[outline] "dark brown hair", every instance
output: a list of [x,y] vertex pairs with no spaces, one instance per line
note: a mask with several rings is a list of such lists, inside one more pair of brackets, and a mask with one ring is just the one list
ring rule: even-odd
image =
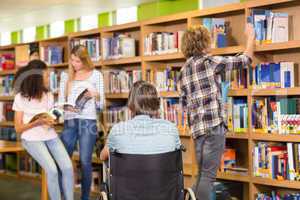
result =
[[16,74],[15,77],[13,85],[15,93],[19,93],[24,97],[31,99],[41,99],[44,93],[47,93],[48,91],[47,87],[44,84],[43,76],[43,72],[47,69],[47,66],[43,61],[39,60],[34,60],[32,61],[31,61],[25,66],[19,69]]
[[153,117],[157,116],[159,111],[160,105],[160,100],[158,96],[158,93],[155,87],[151,84],[145,81],[138,81],[133,84],[133,86],[130,91],[128,101],[128,106],[129,108],[132,112],[134,116],[137,115],[148,115],[152,117]]
[[204,51],[208,49],[211,45],[211,37],[209,31],[203,26],[193,26],[195,27],[190,27],[184,34],[182,38],[182,43],[181,50],[185,57],[185,58],[189,58],[195,56],[199,56],[203,55]]

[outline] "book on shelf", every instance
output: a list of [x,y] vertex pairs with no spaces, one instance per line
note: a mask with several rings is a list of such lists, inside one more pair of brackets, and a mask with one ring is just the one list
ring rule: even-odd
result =
[[246,89],[248,84],[247,83],[247,69],[243,68],[239,68],[241,69],[236,69],[232,70],[230,76],[231,76],[230,83],[230,88],[233,89]]
[[243,167],[238,166],[237,163],[237,156],[236,149],[227,147],[224,151],[221,159],[220,170],[221,172],[230,173],[228,174],[243,175],[247,175],[248,173],[248,169]]
[[162,70],[156,70],[155,81],[157,89],[159,92],[176,91],[178,90],[177,86],[179,78],[180,72],[180,67],[176,67],[169,66],[171,67],[166,67],[166,69]]
[[59,88],[59,76],[58,72],[57,72],[53,70],[53,71],[50,72],[49,77],[49,87],[51,92],[54,93],[58,92]]
[[13,85],[14,75],[6,75],[8,76],[4,76],[0,77],[0,95],[3,96],[12,96],[13,94]]
[[252,9],[251,14],[248,18],[248,22],[250,22],[254,25],[256,36],[257,45],[258,44],[265,44],[269,43],[286,42],[289,40],[289,17],[288,13],[272,12],[271,10],[257,9]]
[[19,174],[21,175],[25,175],[35,177],[41,176],[41,172],[42,170],[38,163],[29,155],[27,154],[23,154],[20,156],[19,163]]
[[170,121],[174,123],[179,127],[185,129],[187,128],[187,112],[183,111],[181,108],[181,106],[178,98],[166,98],[168,99],[161,98],[160,109],[160,117],[163,119]]
[[30,45],[20,45],[15,47],[15,58],[16,66],[21,67],[22,67],[27,65],[30,59],[29,57],[30,51]]
[[300,176],[300,165],[299,161],[300,151],[300,143],[276,143],[258,142],[254,148],[253,153],[253,170],[254,176],[273,179],[276,180],[282,180],[299,181],[300,179],[299,174]]
[[118,59],[122,58],[135,57],[136,55],[136,43],[137,41],[129,34],[115,34],[113,37],[109,38],[102,38],[103,55],[103,59],[105,60],[112,59]]
[[277,133],[285,135],[290,134],[300,134],[300,98],[295,97],[285,98],[266,97],[264,98],[260,97],[255,99],[252,105],[252,127],[256,132],[267,133]]
[[140,70],[110,70],[108,71],[104,71],[105,76],[103,76],[109,80],[105,81],[108,83],[108,91],[105,92],[112,93],[128,93],[133,85],[133,83],[138,82],[136,81],[142,80],[142,71]]
[[17,156],[16,154],[8,153],[1,153],[0,156],[0,172],[13,172],[13,173],[17,172]]
[[247,99],[245,98],[236,98],[228,97],[227,112],[227,122],[229,131],[238,132],[242,133],[247,131],[248,127],[248,108]]
[[40,54],[41,60],[45,62],[47,65],[51,65],[60,64],[64,62],[64,47],[62,46],[56,45],[58,46],[52,45],[48,46],[44,46],[40,48]]
[[179,30],[181,31],[171,32],[154,32],[147,35],[144,40],[144,55],[159,55],[173,53],[180,52],[181,50],[181,39],[184,33],[184,31]]
[[115,103],[107,107],[107,110],[104,112],[106,120],[106,124],[108,128],[110,128],[114,125],[120,122],[130,120],[132,117],[131,113],[128,107],[117,103]]
[[71,48],[71,49],[77,45],[82,45],[86,47],[88,51],[89,55],[94,63],[100,60],[101,59],[100,42],[100,38],[98,37],[92,37],[90,38],[76,38],[72,39],[70,44]]
[[0,140],[13,141],[17,141],[17,135],[15,129],[12,127],[0,127]]
[[227,47],[228,44],[227,43],[228,23],[226,23],[224,18],[204,18],[203,21],[203,25],[210,31],[212,40],[211,45],[212,45],[211,48],[220,48]]
[[4,53],[0,53],[0,71],[11,70],[15,69],[15,54],[12,52],[2,52]]
[[215,182],[214,183],[213,190],[214,190],[210,199],[215,200],[240,200],[244,199],[243,197],[244,191],[244,187],[242,182],[218,180]]
[[257,65],[253,68],[249,69],[250,76],[249,77],[250,85],[251,85],[253,89],[261,89],[286,88],[290,88],[297,87],[299,83],[298,70],[298,65],[297,65],[293,62],[279,62],[277,63],[262,63]]
[[300,193],[296,191],[286,191],[288,190],[282,191],[277,191],[273,190],[270,192],[260,192],[256,194],[255,200],[288,200],[296,200],[300,199]]
[[0,122],[4,121],[13,122],[14,120],[14,111],[12,109],[13,104],[10,102],[0,102]]

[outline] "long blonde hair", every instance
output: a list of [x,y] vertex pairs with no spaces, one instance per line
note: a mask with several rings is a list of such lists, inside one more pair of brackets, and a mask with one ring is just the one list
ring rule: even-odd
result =
[[[88,51],[86,47],[82,45],[77,45],[72,48],[70,56],[71,55],[73,55],[79,58],[81,61],[83,65],[86,69],[90,71],[94,69],[95,67],[89,55]],[[74,76],[75,72],[74,68],[70,62],[68,70],[68,80],[65,92],[65,96],[67,96],[69,93],[71,88],[71,84],[74,79]]]

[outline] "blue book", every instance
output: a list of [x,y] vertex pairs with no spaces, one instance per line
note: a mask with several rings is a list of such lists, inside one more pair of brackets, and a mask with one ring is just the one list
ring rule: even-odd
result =
[[285,71],[284,74],[284,88],[290,88],[291,86],[291,72],[289,71]]
[[277,86],[275,87],[280,87],[281,81],[281,67],[280,63],[273,63],[272,65],[271,63],[272,69],[272,76],[273,80],[271,81]]
[[261,80],[262,84],[266,84],[270,83],[270,72],[271,74],[270,69],[270,65],[268,64],[261,64]]
[[210,32],[212,29],[212,18],[204,18],[203,21],[203,26],[206,27]]

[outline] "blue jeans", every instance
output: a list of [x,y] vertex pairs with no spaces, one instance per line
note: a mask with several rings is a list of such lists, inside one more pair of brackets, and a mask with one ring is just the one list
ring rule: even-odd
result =
[[224,151],[225,145],[225,139],[226,129],[223,123],[207,131],[206,135],[202,135],[195,139],[195,145],[196,155],[198,163],[198,170],[199,172],[196,184],[193,187],[197,200],[210,200],[212,196],[213,189],[213,185],[216,179],[218,169],[220,165],[221,158]]
[[78,140],[79,142],[79,149],[81,168],[82,168],[81,185],[82,192],[81,197],[82,200],[89,200],[90,191],[92,178],[92,156],[94,147],[96,142],[97,134],[97,129],[96,120],[80,119],[73,119],[71,120],[66,120],[64,124],[64,130],[61,135],[61,139],[65,146],[69,155],[72,156],[74,150]]
[[62,179],[63,193],[66,200],[74,200],[74,187],[73,189],[74,182],[73,169],[71,160],[68,155],[63,144],[62,143],[59,138],[56,138],[51,140],[45,141],[30,141],[22,140],[22,145],[27,151],[39,164],[46,172],[49,195],[51,200],[61,200],[61,192],[59,186],[59,179],[57,165],[62,175]]

